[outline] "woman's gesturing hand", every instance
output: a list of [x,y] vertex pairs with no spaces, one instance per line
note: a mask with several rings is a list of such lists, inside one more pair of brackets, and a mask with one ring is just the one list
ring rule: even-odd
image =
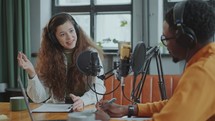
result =
[[36,74],[35,70],[32,64],[24,53],[20,52],[19,51],[17,58],[19,66],[22,67],[25,71],[26,69],[26,71],[31,79],[32,78],[36,75]]
[[84,103],[82,99],[78,96],[73,95],[75,94],[70,94],[70,96],[72,99],[74,103],[73,104],[73,111],[83,111],[84,107]]

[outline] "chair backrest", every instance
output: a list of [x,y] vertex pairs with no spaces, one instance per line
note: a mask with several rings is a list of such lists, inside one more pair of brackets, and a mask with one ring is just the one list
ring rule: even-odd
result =
[[[157,75],[147,75],[145,81],[140,98],[140,102],[142,103],[149,102],[157,101],[161,100],[161,98],[159,86],[159,79]],[[172,95],[176,86],[177,86],[178,82],[180,78],[180,75],[164,75],[164,79],[165,83],[167,97],[170,98]],[[103,97],[103,99],[108,100],[112,98],[116,98],[118,99],[114,102],[118,103],[116,104],[127,105],[132,103],[127,100],[126,100],[124,96],[123,97],[122,89],[120,86],[117,90],[110,94]],[[126,97],[130,98],[131,93],[133,85],[133,77],[134,76],[130,75],[125,78],[125,85],[124,90]],[[106,80],[105,79],[106,92],[110,92],[111,91],[117,87],[119,83],[119,81],[112,76]],[[138,76],[137,79],[137,84],[141,77],[141,76]]]

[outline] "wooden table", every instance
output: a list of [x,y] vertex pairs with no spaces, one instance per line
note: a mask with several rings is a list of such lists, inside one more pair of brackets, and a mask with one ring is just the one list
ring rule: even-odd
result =
[[[10,108],[10,103],[8,102],[0,102],[0,115],[5,115],[10,119],[7,121],[31,121],[27,109],[23,111],[11,111]],[[32,113],[35,120],[64,120],[68,119],[68,113]],[[149,118],[131,118],[127,119],[119,118],[111,118],[110,121],[129,121],[127,120],[134,121],[147,121],[145,120]],[[40,104],[32,103],[30,105],[31,110],[36,108],[36,107],[40,106]],[[86,106],[85,109],[92,109],[96,107],[93,105],[89,105],[91,106]]]
[[[10,108],[10,103],[6,102],[0,102],[0,115],[4,114],[5,115],[9,118],[9,121],[31,121],[27,109],[23,111],[11,111]],[[68,119],[68,113],[32,113],[35,120],[64,120]],[[33,109],[39,106],[41,104],[31,103],[30,106],[31,109]],[[94,108],[96,108],[92,105],[90,106],[86,106],[85,109]]]

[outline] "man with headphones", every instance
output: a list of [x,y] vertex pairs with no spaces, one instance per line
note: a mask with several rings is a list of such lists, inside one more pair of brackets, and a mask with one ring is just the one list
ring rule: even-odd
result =
[[[173,58],[174,63],[185,59],[186,65],[184,71],[174,92],[171,98],[161,101],[143,104],[135,104],[127,106],[125,104],[124,106],[113,103],[114,104],[107,104],[105,100],[97,104],[98,110],[102,110],[107,113],[112,117],[132,116],[151,117],[149,120],[152,121],[215,121],[215,94],[212,93],[215,92],[215,43],[213,42],[213,38],[215,31],[215,16],[214,9],[210,6],[205,1],[199,0],[189,0],[187,1],[178,3],[166,13],[164,22],[163,27],[163,34],[161,38],[162,43],[166,46],[170,54]],[[98,106],[104,104],[104,106]]]

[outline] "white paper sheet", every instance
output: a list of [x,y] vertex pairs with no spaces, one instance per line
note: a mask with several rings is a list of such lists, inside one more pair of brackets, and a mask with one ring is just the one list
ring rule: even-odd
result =
[[47,103],[43,103],[40,107],[33,109],[32,112],[70,112],[72,108],[72,105],[70,104],[59,104]]

